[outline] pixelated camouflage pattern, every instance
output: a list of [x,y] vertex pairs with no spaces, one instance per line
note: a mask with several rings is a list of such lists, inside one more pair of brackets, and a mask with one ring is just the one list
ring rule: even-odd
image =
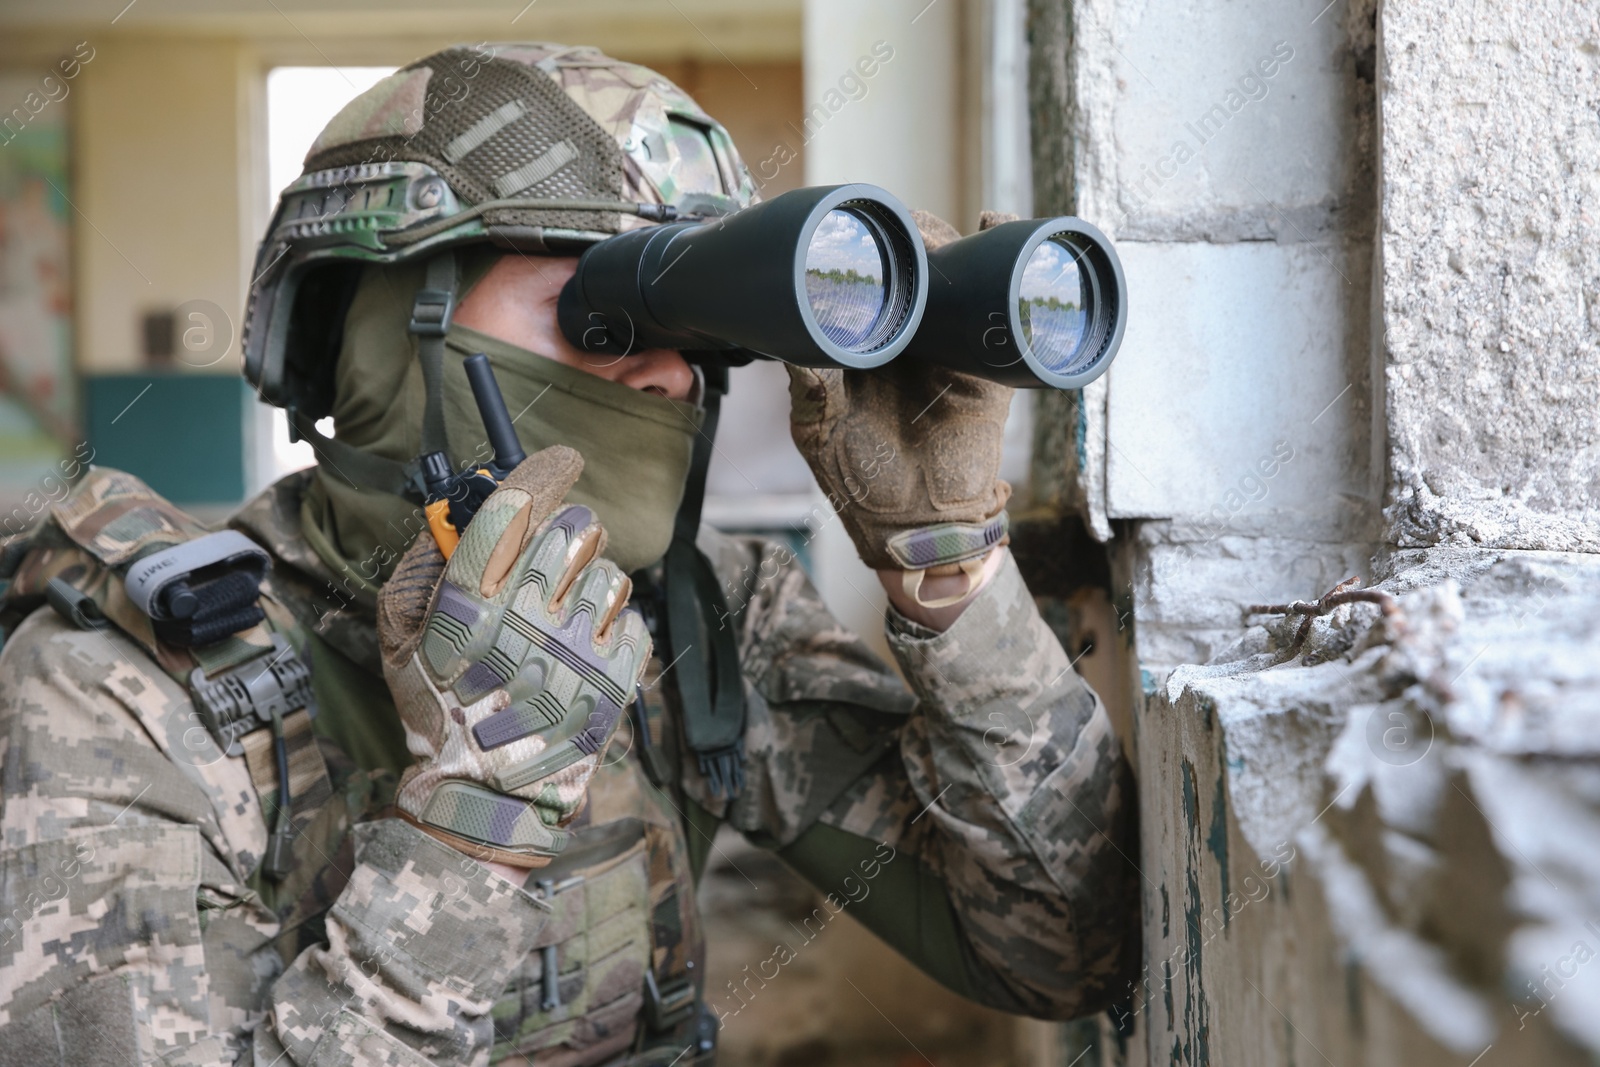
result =
[[[1077,677],[1009,560],[944,635],[891,617],[889,640],[911,689],[832,618],[786,546],[705,531],[701,542],[725,583],[750,695],[749,786],[732,804],[713,796],[677,743],[671,674],[656,660],[646,674],[660,732],[651,738],[676,769],[665,792],[648,782],[639,757],[646,745],[625,720],[597,769],[568,850],[518,888],[398,819],[372,818],[382,783],[328,762],[335,788],[318,836],[326,864],[269,901],[249,886],[266,827],[243,760],[182,748],[192,709],[185,691],[122,632],[75,630],[47,608],[29,616],[0,653],[0,886],[15,928],[0,918],[0,1044],[37,1037],[77,1044],[71,1062],[98,1064],[166,1054],[171,1062],[342,1063],[486,1063],[588,1064],[633,1062],[629,1048],[669,1046],[670,1036],[645,1036],[639,1014],[643,972],[702,974],[702,947],[690,870],[691,801],[767,845],[791,843],[819,822],[912,855],[944,880],[979,974],[974,995],[994,1005],[1056,1018],[1100,1007],[1136,951],[1137,876],[1121,853],[1134,854],[1131,781],[1102,707]],[[335,576],[307,551],[297,529],[299,480],[290,479],[254,503],[240,519],[276,556],[274,607],[321,623],[323,636],[374,653],[372,607],[336,599],[338,610],[317,613]],[[555,947],[560,1006],[545,1007],[545,945]],[[58,1024],[76,1013],[100,1028],[93,1040]]]
[[[314,725],[308,709],[300,709],[284,717],[284,748],[287,756],[290,795],[289,812],[291,824],[297,834],[309,826],[332,799],[333,790],[323,755],[314,734]],[[272,730],[260,729],[245,735],[241,740],[247,769],[258,793],[275,812],[279,792],[276,748]],[[247,663],[242,669],[258,675],[265,669]]]
[[699,543],[720,576],[732,616],[724,622],[736,628],[746,685],[745,788],[735,803],[711,792],[691,757],[684,764],[685,791],[702,807],[740,829],[779,846],[791,843],[842,791],[880,760],[916,703],[894,672],[855,634],[832,617],[788,546],[760,539],[728,537],[703,527]]
[[398,820],[388,819],[356,827],[353,875],[326,917],[328,945],[305,950],[271,988],[272,1025],[256,1032],[255,1060],[262,1065],[286,1059],[295,1063],[484,1063],[494,1035],[489,1010],[549,919],[549,912],[528,894],[467,857]]
[[914,856],[946,881],[970,947],[986,967],[978,987],[990,1004],[1043,1017],[1066,1018],[1099,1010],[1124,988],[1136,961],[1139,891],[1134,867],[1136,794],[1107,715],[1039,614],[1009,553],[995,576],[946,633],[936,634],[891,613],[888,641],[912,691],[829,614],[790,549],[772,542],[705,532],[700,543],[721,573],[740,641],[750,700],[746,742],[748,788],[731,804],[712,794],[689,760],[682,767],[683,786],[696,803],[764,842],[788,846],[815,820]]
[[51,1015],[54,997],[80,983],[102,978],[101,998],[131,997],[130,1031],[108,1035],[108,1047],[136,1048],[149,1059],[211,1034],[234,1046],[262,1020],[265,987],[281,966],[270,943],[277,924],[246,886],[267,840],[259,805],[243,760],[229,760],[210,742],[187,737],[193,712],[187,695],[133,640],[115,630],[78,631],[48,608],[28,616],[0,653],[0,863],[0,1045]]
[[903,619],[888,627],[889,644],[920,704],[898,739],[898,763],[885,782],[862,781],[822,821],[911,853],[944,878],[972,949],[1024,1011],[1038,1016],[1068,1018],[1103,1009],[1124,990],[1136,967],[1140,886],[1134,862],[1137,797],[1104,706],[1072,667],[1059,641],[1040,616],[1009,553],[988,587],[947,631],[937,635]]

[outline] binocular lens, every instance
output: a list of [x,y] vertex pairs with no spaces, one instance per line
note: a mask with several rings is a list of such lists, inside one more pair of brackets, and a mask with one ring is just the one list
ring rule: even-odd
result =
[[873,339],[889,298],[890,263],[883,242],[863,214],[846,207],[829,211],[812,235],[805,257],[805,292],[819,328],[833,342],[856,353],[865,350]]
[[1018,316],[1024,341],[1044,368],[1057,373],[1068,373],[1092,315],[1090,294],[1081,275],[1077,250],[1057,237],[1051,237],[1031,253],[1022,275],[1018,299]]
[[892,196],[873,186],[854,184],[796,189],[711,222],[687,220],[624,232],[586,249],[558,302],[558,320],[569,343],[591,353],[620,354],[657,347],[703,352],[725,352],[732,362],[760,356],[805,366],[867,368],[884,364],[904,350],[920,322],[927,291],[925,250],[910,214]]
[[1120,344],[1127,316],[1124,274],[1113,246],[1095,227],[1077,218],[1059,218],[1010,221],[943,245],[928,255],[933,280],[922,322],[907,351],[907,357],[936,363],[1019,388],[1079,389],[1106,371]]

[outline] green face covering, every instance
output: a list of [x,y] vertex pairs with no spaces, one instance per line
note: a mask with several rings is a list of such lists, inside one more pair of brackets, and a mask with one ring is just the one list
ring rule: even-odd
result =
[[[447,359],[485,352],[493,367],[522,445],[529,454],[559,443],[575,448],[585,459],[583,472],[566,501],[591,507],[609,535],[605,555],[627,573],[662,559],[670,541],[703,412],[697,407],[612,382],[468,328],[452,326],[446,340]],[[459,388],[446,381],[446,415],[452,453],[459,464],[474,454],[487,458],[490,450],[460,362],[453,361]]]
[[[488,355],[524,450],[530,455],[554,443],[572,446],[585,458],[584,472],[566,500],[592,507],[609,534],[605,555],[626,572],[657,562],[668,547],[703,413],[698,407],[636,390],[467,328],[452,325],[446,339],[444,404],[450,457],[458,467],[471,461],[488,462],[491,452],[461,361],[476,351]],[[419,449],[424,398],[420,369],[406,324],[423,267],[368,268],[349,311],[336,381],[335,437],[352,445],[396,460],[409,461]],[[373,596],[413,538],[426,526],[419,508],[391,494],[353,487],[336,472],[319,466],[301,509],[306,539],[329,566],[347,577],[349,589],[364,600]],[[481,277],[487,260],[465,265],[465,278]]]

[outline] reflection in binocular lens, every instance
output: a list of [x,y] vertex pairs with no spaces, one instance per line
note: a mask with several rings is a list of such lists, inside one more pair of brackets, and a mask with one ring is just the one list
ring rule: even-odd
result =
[[849,350],[860,350],[871,337],[888,299],[888,267],[882,242],[864,220],[849,210],[830,210],[813,234],[806,254],[805,277],[807,297],[820,329],[831,341]]
[[1066,372],[1077,354],[1088,323],[1088,304],[1075,250],[1065,243],[1053,238],[1043,243],[1032,253],[1024,270],[1019,291],[1019,318],[1024,338],[1041,365],[1054,372]]

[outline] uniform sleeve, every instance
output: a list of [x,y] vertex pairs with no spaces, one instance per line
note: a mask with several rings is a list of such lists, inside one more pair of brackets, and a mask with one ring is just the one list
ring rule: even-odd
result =
[[545,914],[532,896],[460,853],[395,818],[357,826],[356,865],[350,881],[327,915],[328,946],[306,949],[271,988],[272,1025],[257,1032],[254,1061],[260,1065],[282,1062],[311,1065],[385,1064],[397,1067],[485,1062],[494,1037],[490,1010],[543,927]]
[[117,631],[76,631],[47,609],[34,613],[11,636],[0,659],[0,1048],[30,1051],[29,1064],[86,1066],[155,1062],[188,1064],[465,1063],[484,1056],[491,1038],[487,1007],[543,921],[533,899],[470,860],[400,823],[384,821],[356,828],[356,861],[327,918],[327,945],[305,949],[286,969],[280,946],[293,940],[245,884],[266,843],[266,828],[243,761],[224,757],[198,722],[186,692]]
[[[934,633],[889,612],[887,640],[910,689],[828,615],[799,569],[765,563],[769,578],[740,606],[752,696],[748,737],[754,789],[729,806],[705,796],[696,799],[758,841],[770,845],[825,895],[819,923],[836,907],[850,912],[928,973],[965,996],[1004,1010],[1048,1018],[1071,1018],[1102,1009],[1125,991],[1136,967],[1139,940],[1136,805],[1130,770],[1100,700],[1075,672],[1008,554],[994,579],[945,633]],[[781,665],[799,656],[812,698],[794,700]],[[750,548],[756,570],[782,547]]]

